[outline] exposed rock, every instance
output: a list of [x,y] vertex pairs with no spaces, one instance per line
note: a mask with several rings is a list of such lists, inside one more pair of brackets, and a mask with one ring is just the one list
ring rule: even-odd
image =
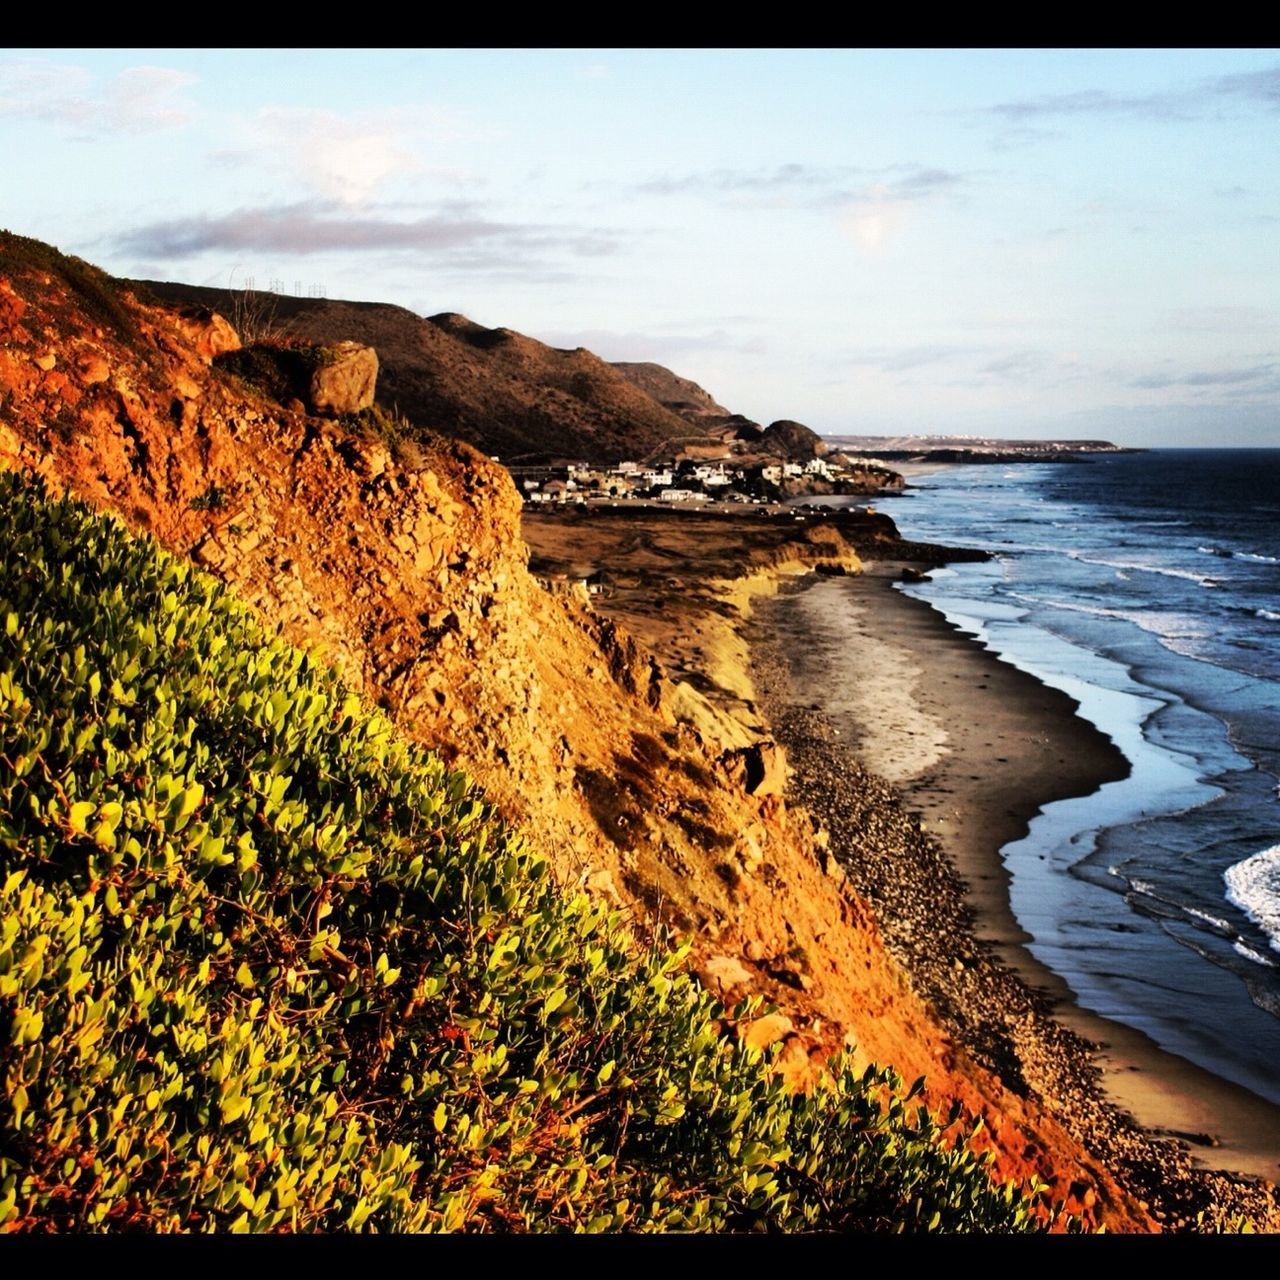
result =
[[786,764],[784,751],[775,741],[761,741],[743,748],[724,752],[719,758],[719,762],[727,777],[750,795],[761,797],[783,795],[786,784]]
[[[518,492],[504,471],[465,445],[427,437],[411,467],[369,451],[340,425],[285,411],[230,377],[212,371],[165,311],[124,299],[113,323],[87,316],[76,290],[51,270],[4,268],[27,305],[0,349],[5,421],[0,424],[0,466],[42,473],[55,493],[68,490],[150,533],[177,555],[195,554],[282,635],[334,663],[355,690],[386,708],[405,733],[472,775],[548,858],[562,883],[617,894],[632,920],[673,925],[691,940],[693,967],[738,955],[762,961],[746,989],[781,1007],[741,1031],[761,1045],[785,1041],[783,1056],[798,1070],[848,1039],[909,1077],[928,1075],[926,1102],[941,1109],[955,1099],[968,1116],[984,1115],[999,1178],[1048,1172],[1079,1181],[1082,1156],[1055,1129],[1052,1115],[1010,1092],[945,1033],[887,953],[865,900],[823,872],[812,848],[813,824],[780,799],[786,762],[771,741],[730,755],[741,785],[726,787],[703,738],[670,715],[667,680],[652,653],[580,602],[541,590],[527,571]],[[572,390],[537,382],[550,367],[585,394],[619,376],[587,353],[556,353],[509,332],[416,323],[472,365],[472,385],[480,389],[493,370],[546,396],[546,415],[574,399]],[[81,350],[95,350],[111,369],[110,381],[93,381],[75,357]],[[1113,1189],[1089,1173],[1119,1225],[1136,1223]],[[41,374],[33,362],[56,333],[59,368]],[[756,846],[748,875],[733,872],[746,831]],[[726,982],[740,977],[734,961],[718,970]],[[190,400],[179,394],[185,378],[201,393]],[[853,785],[846,774],[834,775],[827,789]]]
[[205,306],[193,305],[181,309],[177,314],[175,323],[197,355],[206,363],[211,363],[215,356],[241,348],[241,338],[232,326],[221,314]]
[[750,1048],[761,1050],[794,1032],[795,1025],[792,1019],[784,1014],[772,1013],[739,1025],[738,1032],[740,1039]]
[[21,297],[14,293],[8,282],[2,282],[0,289],[0,333],[7,333],[15,329],[21,321],[27,309],[27,304]]
[[101,356],[90,352],[80,356],[76,363],[77,369],[81,379],[86,386],[90,386],[107,381],[111,372],[109,362]]
[[373,404],[378,372],[378,359],[374,348],[352,341],[346,341],[322,349],[325,358],[312,369],[309,390],[309,400],[313,412],[331,416],[340,416],[359,413]]
[[711,989],[722,995],[736,988],[750,986],[754,979],[754,974],[739,961],[729,956],[717,955],[710,958],[701,965],[700,976]]

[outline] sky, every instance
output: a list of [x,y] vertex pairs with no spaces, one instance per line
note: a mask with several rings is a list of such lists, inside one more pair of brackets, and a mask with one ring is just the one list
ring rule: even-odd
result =
[[5,158],[0,227],[55,244],[117,275],[395,303],[427,316],[447,310],[612,360],[654,360],[701,384],[729,409],[764,423],[792,417],[827,435],[926,433],[1111,440],[1128,445],[1280,445],[1280,50],[247,50],[0,50],[0,152]]

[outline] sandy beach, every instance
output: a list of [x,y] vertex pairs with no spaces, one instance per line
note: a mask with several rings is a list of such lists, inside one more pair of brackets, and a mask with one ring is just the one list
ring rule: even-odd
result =
[[[1007,1081],[1021,1078],[1062,1112],[1076,1135],[1139,1166],[1150,1160],[1153,1175],[1174,1184],[1191,1157],[1203,1168],[1275,1179],[1280,1172],[1280,1110],[1157,1048],[1147,1037],[1078,1008],[1064,983],[1032,957],[1008,905],[1007,878],[998,850],[1025,833],[1031,816],[1052,800],[1089,793],[1129,771],[1124,758],[1107,737],[1076,715],[1072,699],[1000,661],[926,605],[891,588],[901,564],[871,561],[859,578],[802,581],[758,606],[749,636],[765,711],[788,750],[797,797],[824,819],[853,879],[874,904],[890,946],[956,1034]],[[866,847],[847,796],[832,780],[843,769],[865,789],[882,778],[920,835],[896,859]]]

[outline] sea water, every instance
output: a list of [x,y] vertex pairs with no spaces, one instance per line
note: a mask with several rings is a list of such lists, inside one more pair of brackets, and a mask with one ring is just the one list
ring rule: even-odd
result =
[[925,600],[1009,662],[1070,694],[1129,759],[1131,775],[1089,796],[1048,805],[1024,839],[1004,847],[1014,913],[1032,940],[1028,948],[1067,982],[1083,1006],[1149,1034],[1160,1046],[1280,1104],[1280,505],[1280,450],[1164,450],[1130,455],[1095,455],[1085,463],[959,466],[915,479],[908,494],[885,506],[906,538],[994,551],[990,563],[953,565],[904,590]]

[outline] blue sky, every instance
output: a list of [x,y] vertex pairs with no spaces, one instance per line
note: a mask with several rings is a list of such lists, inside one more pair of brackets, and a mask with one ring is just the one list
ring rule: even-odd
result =
[[950,51],[10,50],[0,54],[0,150],[7,164],[0,226],[51,242],[119,274],[214,284],[323,288],[328,296],[394,302],[426,315],[448,310],[612,359],[655,360],[700,383],[731,409],[764,422],[791,416],[825,433],[940,433],[1109,438],[1128,444],[1280,444],[1280,50]]

